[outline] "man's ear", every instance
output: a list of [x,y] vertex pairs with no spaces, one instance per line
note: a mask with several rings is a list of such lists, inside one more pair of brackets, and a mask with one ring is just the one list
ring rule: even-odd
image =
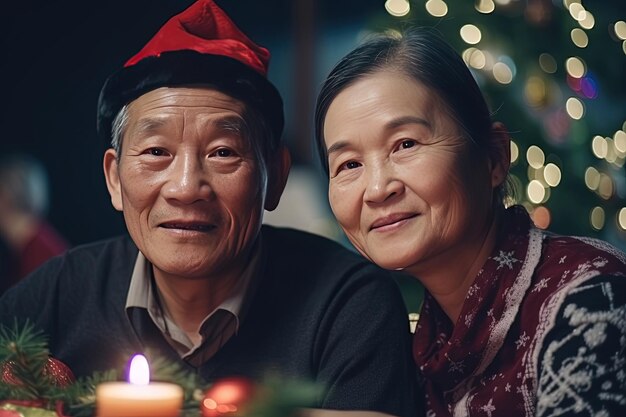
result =
[[266,198],[264,209],[272,212],[277,207],[287,182],[288,177],[291,165],[291,158],[289,150],[285,146],[281,146],[277,154],[272,161],[269,161],[268,170],[268,181]]
[[492,165],[491,170],[491,177],[492,187],[496,188],[502,184],[507,177],[510,167],[511,158],[510,141],[509,133],[503,123],[499,122],[495,122],[492,126],[491,133],[491,138],[493,153],[491,156],[491,161]]
[[104,155],[103,162],[103,167],[107,188],[111,198],[111,202],[114,208],[119,211],[122,211],[123,207],[121,192],[121,186],[119,176],[117,154],[115,150],[111,148],[108,148]]

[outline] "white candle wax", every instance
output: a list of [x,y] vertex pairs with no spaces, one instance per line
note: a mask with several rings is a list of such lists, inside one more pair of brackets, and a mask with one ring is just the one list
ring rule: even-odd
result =
[[145,385],[139,385],[123,382],[106,382],[96,386],[96,416],[101,417],[179,417],[183,402],[183,389],[176,384],[155,382]]

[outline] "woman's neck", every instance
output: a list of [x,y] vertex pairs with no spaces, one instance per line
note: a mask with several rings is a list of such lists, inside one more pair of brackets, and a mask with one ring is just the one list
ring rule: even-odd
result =
[[478,273],[494,249],[497,239],[502,210],[497,210],[495,215],[484,231],[474,239],[465,239],[463,243],[458,245],[435,259],[411,269],[406,270],[419,280],[433,297],[453,323],[456,322],[462,310],[466,296]]

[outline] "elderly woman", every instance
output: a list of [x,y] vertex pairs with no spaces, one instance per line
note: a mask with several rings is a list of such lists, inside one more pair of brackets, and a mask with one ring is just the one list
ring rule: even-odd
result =
[[329,176],[329,197],[332,210],[350,241],[364,256],[386,269],[403,270],[419,280],[427,291],[414,339],[413,354],[424,381],[428,416],[518,416],[577,415],[600,416],[626,415],[626,255],[604,242],[588,238],[555,235],[535,228],[522,206],[504,207],[510,156],[510,139],[503,124],[492,122],[484,98],[462,59],[448,44],[430,30],[413,30],[400,37],[383,37],[370,40],[347,55],[331,72],[320,91],[316,112],[317,146]]

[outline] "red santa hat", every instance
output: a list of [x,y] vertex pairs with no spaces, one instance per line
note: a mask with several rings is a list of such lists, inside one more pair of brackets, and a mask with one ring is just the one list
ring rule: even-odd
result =
[[270,55],[268,50],[252,42],[212,0],[198,0],[186,10],[167,21],[141,51],[127,61],[123,68],[109,77],[104,84],[99,97],[97,122],[98,132],[106,141],[110,141],[113,120],[122,107],[143,94],[160,87],[169,87],[195,85],[208,85],[213,86],[255,108],[265,119],[274,134],[274,147],[280,142],[284,121],[282,100],[277,90],[267,78],[267,73]]

